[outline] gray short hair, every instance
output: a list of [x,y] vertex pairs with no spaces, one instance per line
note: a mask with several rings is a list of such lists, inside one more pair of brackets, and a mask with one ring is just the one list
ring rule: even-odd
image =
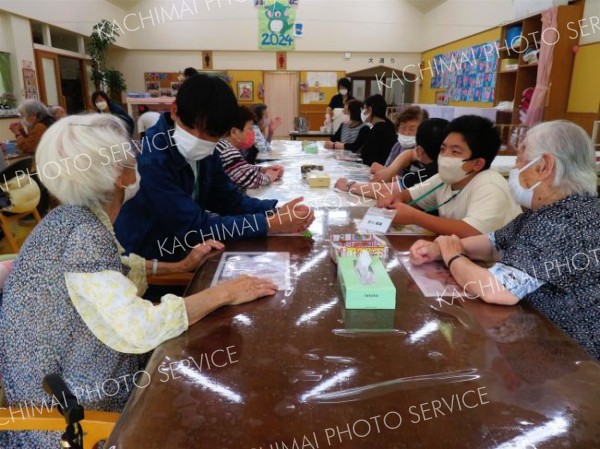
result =
[[54,123],[42,136],[35,155],[38,176],[42,182],[55,197],[64,204],[90,206],[110,203],[116,189],[115,183],[122,170],[122,166],[131,164],[135,156],[125,127],[120,119],[110,114],[96,114],[92,113],[68,116]]
[[29,114],[35,114],[39,121],[51,115],[44,104],[36,100],[31,99],[27,99],[20,103],[17,109],[21,116],[23,117]]
[[593,195],[597,195],[597,173],[594,146],[586,131],[579,126],[571,122],[562,120],[540,123],[528,131],[524,141],[524,154],[526,161],[530,161],[544,153],[550,154],[554,158],[556,175],[552,185],[565,195],[580,193],[589,193]]

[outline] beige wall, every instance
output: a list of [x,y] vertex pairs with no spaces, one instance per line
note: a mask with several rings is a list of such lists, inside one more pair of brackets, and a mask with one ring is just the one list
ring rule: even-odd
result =
[[22,65],[23,61],[29,61],[34,62],[34,53],[29,20],[15,15],[4,13],[0,11],[0,51],[2,51],[10,53],[11,67],[14,93],[19,101],[23,96],[23,86]]
[[[127,84],[127,91],[144,91],[143,72],[177,72],[189,66],[201,68],[201,53],[197,51],[159,51],[115,50],[110,53],[109,58],[112,64],[124,74]],[[297,52],[288,54],[287,69],[294,71],[310,70],[319,71],[341,71],[350,72],[376,65],[379,57],[384,57],[386,61],[385,65],[399,70],[410,64],[418,64],[420,57],[420,53],[352,53],[351,59],[345,60],[344,53],[336,52]],[[213,70],[276,70],[275,54],[271,52],[213,52]],[[374,64],[369,63],[370,57],[374,57]],[[396,63],[389,63],[390,58],[394,58]]]

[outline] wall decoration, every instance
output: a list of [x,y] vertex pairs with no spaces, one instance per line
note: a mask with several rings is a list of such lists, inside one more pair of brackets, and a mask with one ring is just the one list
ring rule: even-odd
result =
[[302,37],[304,34],[304,26],[302,23],[296,22],[294,25],[294,36],[297,37]]
[[36,71],[30,68],[23,68],[22,70],[24,82],[25,98],[30,99],[39,100],[39,94],[37,84]]
[[436,105],[448,105],[449,100],[449,96],[447,95],[445,91],[436,91]]
[[259,83],[258,88],[258,98],[260,99],[264,99],[264,94],[265,94],[264,90],[264,86],[263,83]]
[[212,70],[213,68],[213,58],[212,51],[202,51],[202,59],[203,69],[206,70]]
[[294,25],[298,0],[264,0],[259,10],[259,49],[264,50],[283,50],[290,51],[295,49],[294,32]]
[[281,51],[276,53],[276,65],[278,70],[286,70],[287,68],[287,56],[286,52]]
[[237,84],[238,100],[243,101],[252,101],[254,96],[253,93],[253,81],[239,81]]
[[155,81],[149,81],[151,82],[146,82],[145,85],[146,91],[159,91],[160,89],[160,83]]
[[434,56],[430,62],[432,75],[430,87],[434,89],[445,89],[447,99],[453,101],[476,102],[493,102],[494,98],[496,78],[496,72],[498,61],[497,46],[499,41],[494,41],[465,48],[451,52]]

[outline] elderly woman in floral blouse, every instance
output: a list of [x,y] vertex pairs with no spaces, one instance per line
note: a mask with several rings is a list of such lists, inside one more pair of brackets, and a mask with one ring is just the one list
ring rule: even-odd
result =
[[[51,399],[42,390],[42,379],[48,373],[60,373],[73,391],[92,391],[109,378],[121,383],[118,389],[104,394],[84,394],[79,399],[87,409],[121,411],[130,391],[125,379],[144,368],[149,352],[162,342],[178,335],[218,307],[243,303],[275,293],[277,287],[270,282],[251,277],[241,277],[184,298],[173,295],[164,296],[160,304],[155,305],[141,298],[147,286],[146,275],[150,273],[162,274],[195,269],[211,249],[221,249],[223,245],[215,241],[196,248],[182,261],[176,263],[150,262],[132,254],[126,257],[111,228],[123,203],[133,197],[139,187],[135,156],[128,148],[128,133],[121,121],[112,115],[91,114],[66,117],[55,124],[44,135],[35,159],[43,184],[63,203],[46,216],[30,235],[21,250],[5,286],[0,311],[0,373],[4,380],[8,404],[18,408],[23,403],[40,408]],[[32,432],[0,432],[0,448],[53,448],[59,440],[56,434]]]
[[[441,259],[446,263],[455,279],[464,288],[467,295],[477,296],[489,303],[512,305],[523,300],[544,314],[579,343],[595,358],[600,359],[600,323],[599,317],[600,296],[600,200],[597,196],[597,172],[593,145],[585,131],[575,124],[564,121],[541,123],[530,130],[517,154],[516,166],[510,173],[509,186],[515,201],[527,210],[503,228],[490,234],[461,239],[455,236],[441,236],[434,242],[418,241],[411,248],[412,263],[421,264]],[[490,270],[479,266],[471,260],[489,261],[494,263]]]

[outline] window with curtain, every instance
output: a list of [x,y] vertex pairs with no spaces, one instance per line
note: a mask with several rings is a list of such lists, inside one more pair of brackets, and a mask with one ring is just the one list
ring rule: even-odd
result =
[[11,76],[10,59],[10,53],[0,52],[0,96],[6,92],[13,93],[13,89]]

